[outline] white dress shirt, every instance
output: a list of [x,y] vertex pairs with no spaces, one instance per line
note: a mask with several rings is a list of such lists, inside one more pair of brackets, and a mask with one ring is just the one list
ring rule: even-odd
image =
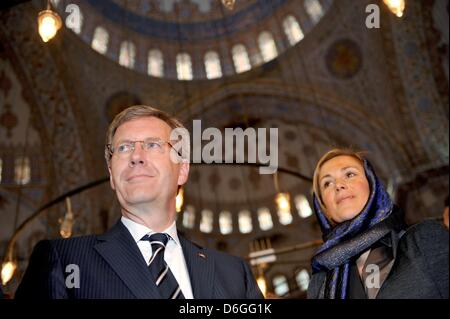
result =
[[[167,233],[170,237],[164,252],[164,259],[173,274],[179,285],[183,294],[186,299],[193,299],[193,294],[189,276],[188,270],[180,242],[177,233],[175,220],[170,227],[163,231],[163,233]],[[146,240],[144,241],[140,240],[146,235],[150,235],[156,232],[144,225],[135,222],[126,217],[122,216],[121,221],[129,231],[137,244],[148,266],[152,254],[152,250],[150,242]]]

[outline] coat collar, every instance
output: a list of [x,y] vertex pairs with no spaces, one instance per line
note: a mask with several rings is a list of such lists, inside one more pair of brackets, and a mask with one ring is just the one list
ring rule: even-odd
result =
[[[122,280],[130,290],[137,298],[146,299],[156,299],[161,297],[155,284],[153,283],[145,261],[136,243],[128,230],[120,220],[109,231],[102,235],[98,236],[99,243],[94,246],[95,250],[99,253]],[[214,257],[204,249],[196,245],[179,234],[178,238],[182,247],[187,266],[194,297],[196,299],[208,299],[212,298],[214,289]]]
[[207,252],[207,251],[181,236],[179,236],[180,241],[183,251],[188,269],[189,274],[194,297],[196,299],[210,299],[213,297],[214,285],[214,260],[212,255]]
[[98,237],[99,242],[93,248],[99,253],[122,280],[130,290],[137,298],[144,299],[161,298],[157,288],[152,280],[145,261],[136,243],[127,229],[120,220],[108,232]]

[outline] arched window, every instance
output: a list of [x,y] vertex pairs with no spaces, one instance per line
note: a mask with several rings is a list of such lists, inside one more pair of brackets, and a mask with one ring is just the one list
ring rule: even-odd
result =
[[164,74],[164,64],[163,55],[161,51],[157,49],[153,49],[149,51],[148,58],[148,74],[152,76],[158,77],[162,77]]
[[184,227],[187,228],[191,229],[194,227],[195,219],[195,209],[193,206],[189,205],[187,205],[183,213],[183,220],[182,222]]
[[229,234],[231,233],[233,228],[232,221],[232,216],[230,212],[228,211],[222,211],[219,216],[219,222],[220,232],[225,235],[225,234]]
[[288,282],[286,276],[282,275],[275,275],[277,276],[273,277],[272,283],[273,285],[275,294],[279,296],[283,296],[287,294],[289,291],[289,287]]
[[120,49],[119,64],[126,67],[130,68],[134,68],[136,51],[135,46],[132,42],[128,41],[125,41],[121,43]]
[[296,281],[298,286],[301,291],[305,291],[308,289],[310,278],[308,271],[306,269],[302,269],[296,273]]
[[301,194],[302,195],[297,195],[294,200],[296,208],[300,217],[305,218],[306,218],[312,215],[312,213],[313,213],[309,203],[305,195]]
[[190,55],[186,53],[179,53],[176,58],[177,76],[178,80],[193,80],[192,64]]
[[203,233],[208,233],[212,232],[213,228],[213,212],[210,210],[204,209],[201,214],[200,227],[200,231],[205,232]]
[[247,71],[251,69],[251,66],[248,54],[246,49],[244,45],[240,44],[236,45],[232,48],[232,56],[235,68],[236,73],[241,73]]
[[30,161],[28,157],[19,157],[15,159],[15,182],[20,185],[24,185],[29,183],[31,178],[31,172]]
[[102,27],[100,26],[95,29],[94,34],[91,45],[92,48],[98,52],[102,54],[104,54],[107,52],[109,39],[109,35],[108,32]]
[[253,230],[251,215],[250,211],[244,210],[239,212],[238,219],[239,229],[241,233],[249,233]]
[[271,214],[269,209],[264,207],[263,208],[259,208],[257,213],[258,215],[258,219],[259,225],[261,230],[268,230],[273,228],[273,222]]
[[298,22],[294,16],[290,15],[284,19],[283,24],[284,31],[286,35],[291,46],[293,46],[303,39],[304,35]]
[[66,27],[70,29],[77,34],[80,34],[81,32],[84,17],[79,6],[75,4],[67,4],[65,11],[68,14],[65,20],[65,23]]
[[285,225],[287,225],[291,223],[293,219],[290,211],[280,210],[278,212],[278,216],[280,224]]
[[218,53],[213,51],[210,51],[205,54],[204,62],[205,64],[206,75],[208,79],[213,79],[218,78],[222,76],[222,71],[221,67],[220,60]]
[[324,13],[323,8],[319,1],[317,0],[304,0],[305,9],[313,22],[316,23],[320,20]]
[[269,32],[265,31],[260,34],[258,38],[258,42],[262,57],[264,62],[267,62],[275,58],[278,54],[275,42],[272,36]]

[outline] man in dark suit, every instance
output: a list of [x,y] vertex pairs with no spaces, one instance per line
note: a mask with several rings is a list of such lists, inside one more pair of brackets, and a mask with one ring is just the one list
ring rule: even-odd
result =
[[188,180],[189,164],[174,147],[175,140],[171,134],[174,129],[183,128],[181,123],[162,111],[146,106],[133,106],[118,114],[108,129],[105,155],[110,175],[110,183],[120,203],[122,216],[113,228],[103,235],[42,241],[37,244],[32,254],[28,268],[16,293],[15,298],[200,298],[204,299],[217,298],[263,298],[248,265],[240,258],[197,246],[177,233],[175,201],[178,188]]

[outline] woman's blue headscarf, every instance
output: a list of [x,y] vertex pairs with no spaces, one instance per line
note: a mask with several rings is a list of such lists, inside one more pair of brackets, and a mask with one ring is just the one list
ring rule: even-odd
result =
[[379,240],[389,233],[391,229],[384,221],[390,216],[393,210],[393,203],[381,182],[376,175],[370,163],[366,160],[363,161],[366,177],[369,183],[370,189],[369,199],[361,213],[352,219],[335,225],[330,222],[323,211],[315,194],[313,199],[314,203],[314,210],[322,230],[324,243],[318,250],[312,260],[312,265],[313,273],[323,271],[327,271],[327,277],[325,285],[325,289],[321,297],[333,299],[345,299],[347,294],[350,260],[368,249]]

